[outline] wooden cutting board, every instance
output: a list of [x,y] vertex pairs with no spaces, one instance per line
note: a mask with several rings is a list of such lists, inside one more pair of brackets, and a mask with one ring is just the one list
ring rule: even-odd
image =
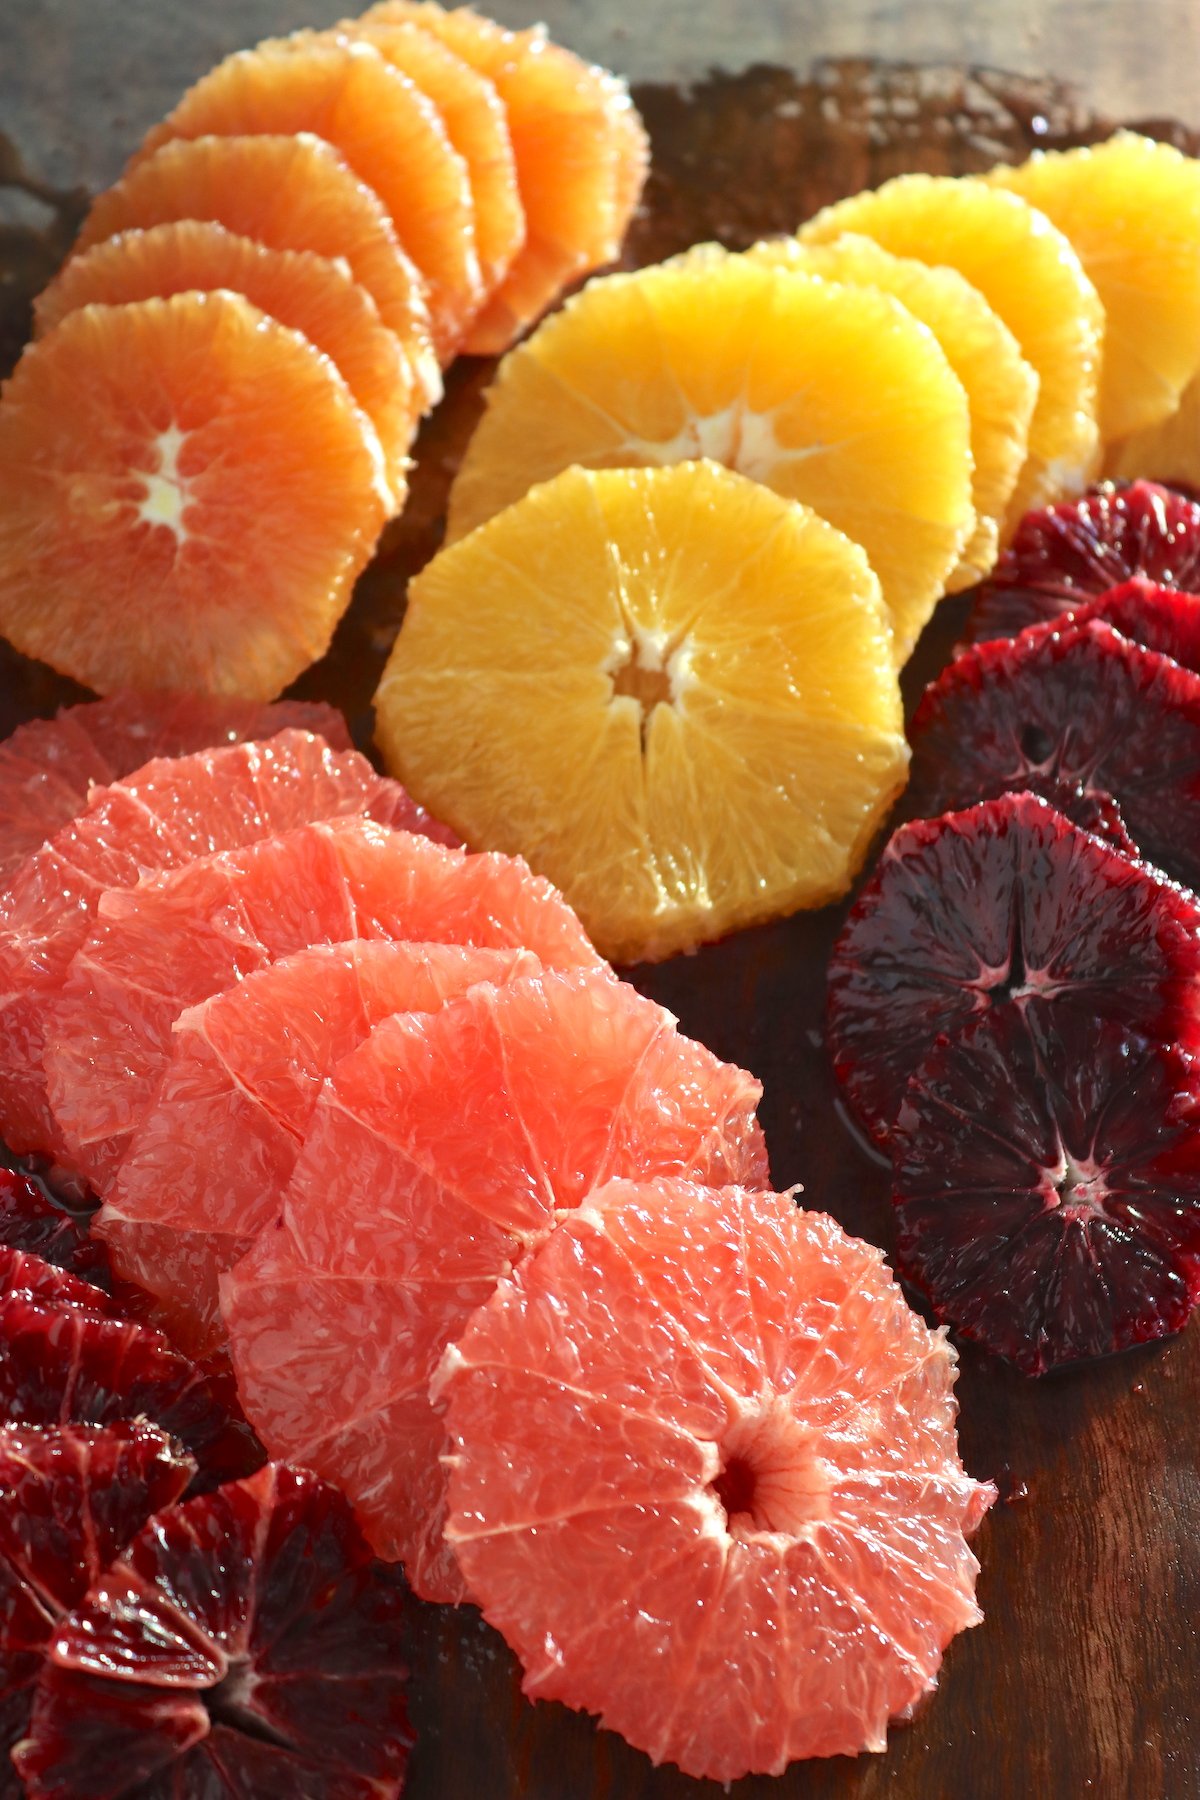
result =
[[[1200,1800],[1200,1328],[1180,1340],[1033,1385],[967,1350],[959,1386],[964,1457],[973,1474],[994,1478],[1003,1497],[979,1535],[985,1624],[951,1647],[938,1693],[880,1757],[813,1765],[735,1785],[736,1800],[877,1800]],[[1086,141],[1113,119],[1159,121],[1154,130],[1196,148],[1176,119],[1200,126],[1200,13],[1193,0],[1121,5],[1084,0],[990,7],[935,0],[798,5],[789,0],[662,0],[655,6],[556,0],[549,17],[563,40],[653,83],[638,92],[654,141],[655,173],[627,258],[646,262],[709,235],[736,245],[789,225],[821,203],[902,170],[967,171],[1042,143]],[[24,183],[0,194],[0,358],[14,356],[25,331],[25,301],[64,252],[89,190],[113,178],[145,128],[218,56],[265,33],[338,17],[337,0],[105,0],[0,0],[0,179]],[[808,1204],[829,1209],[851,1229],[887,1243],[886,1170],[858,1149],[839,1119],[820,1035],[825,960],[842,915],[830,912],[757,931],[632,978],[679,1015],[684,1028],[765,1081],[763,1116],[778,1186],[802,1181]],[[419,1733],[409,1800],[699,1800],[722,1790],[661,1770],[580,1715],[522,1702],[514,1661],[473,1611],[420,1608],[414,1628],[412,1710]],[[405,579],[437,547],[447,475],[473,423],[488,369],[478,364],[454,371],[447,400],[422,437],[412,503],[368,575],[330,654],[301,686],[343,704],[362,743],[369,741],[369,697],[403,609]],[[5,652],[0,657],[0,731],[70,696],[67,684]],[[947,658],[963,615],[947,606],[909,673],[910,698]],[[670,82],[758,62],[773,66],[703,79],[686,94]],[[922,64],[892,68],[846,58],[868,52]],[[528,16],[508,0],[494,9],[514,25]]]

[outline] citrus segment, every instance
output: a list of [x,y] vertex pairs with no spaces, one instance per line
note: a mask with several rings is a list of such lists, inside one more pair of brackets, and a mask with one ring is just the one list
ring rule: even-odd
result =
[[904,774],[907,757],[890,635],[876,582],[861,551],[809,511],[711,463],[671,469],[564,473],[435,558],[411,585],[407,615],[376,696],[377,735],[387,761],[473,844],[520,853],[563,889],[602,951],[616,958],[661,956],[759,919],[832,899],[845,890]]
[[1184,388],[1200,367],[1200,163],[1174,148],[1131,132],[1119,132],[1103,144],[1061,152],[1038,152],[1018,167],[996,167],[986,179],[1018,194],[1043,213],[1068,237],[1104,305],[1105,327],[1099,396],[1099,427],[1104,443],[1155,425],[1175,411]]
[[1175,483],[1200,491],[1200,378],[1196,378],[1185,388],[1176,411],[1160,423],[1134,432],[1111,448],[1105,463],[1105,474],[1119,481],[1133,481],[1143,478],[1153,481]]
[[[259,1232],[273,1222],[326,1075],[383,1018],[395,1012],[430,1012],[480,980],[497,984],[539,971],[538,959],[527,952],[407,942],[353,942],[316,946],[256,972],[181,1015],[173,1029],[169,1060],[154,1098],[121,1161],[94,1230],[108,1246],[116,1272],[155,1295],[188,1352],[210,1354],[224,1338],[215,1307],[218,1274],[241,1258]],[[160,1281],[156,1265],[159,1248],[174,1235],[167,1281]],[[189,1268],[187,1285],[180,1284],[175,1264]]]
[[1081,491],[1096,468],[1099,436],[1095,415],[1104,324],[1100,300],[1069,240],[1021,197],[988,186],[980,180],[910,174],[826,208],[799,229],[803,243],[825,243],[847,233],[866,235],[894,254],[957,269],[1008,326],[1040,382],[1029,430],[1029,454],[1007,510],[1010,529],[1029,508]]
[[59,990],[74,953],[84,941],[110,890],[132,887],[147,874],[268,836],[312,819],[366,813],[386,824],[420,829],[425,818],[396,784],[382,779],[357,752],[333,753],[319,737],[288,730],[267,743],[242,744],[149,763],[125,781],[93,791],[86,809],[24,862],[0,903],[0,1132],[11,1150],[47,1152],[60,1148],[46,1099],[43,1063],[46,1009]]
[[389,1018],[336,1067],[318,1104],[285,1201],[280,1230],[264,1235],[221,1286],[240,1392],[256,1428],[276,1451],[327,1472],[351,1498],[378,1553],[404,1559],[415,1590],[426,1598],[460,1599],[465,1591],[440,1533],[444,1511],[443,1420],[427,1398],[428,1381],[443,1349],[514,1261],[549,1231],[560,1211],[583,1204],[594,1187],[620,1173],[689,1173],[702,1180],[764,1179],[765,1153],[753,1113],[762,1090],[753,1079],[677,1033],[670,1015],[605,974],[592,971],[517,980],[503,989],[476,987],[435,1014]]
[[72,1159],[103,1190],[154,1092],[170,1051],[172,1026],[182,1012],[264,965],[316,943],[341,943],[359,937],[473,944],[482,948],[530,948],[546,966],[595,967],[600,963],[577,920],[555,891],[512,858],[464,855],[417,836],[356,820],[311,824],[245,848],[203,858],[123,892],[111,892],[47,1017],[46,1069],[51,1103]]
[[904,660],[935,605],[973,527],[967,397],[930,332],[888,296],[730,257],[713,268],[662,267],[595,280],[503,361],[450,495],[448,533],[455,540],[570,464],[601,468],[667,465],[705,455],[807,504],[866,550],[893,616],[899,660]]
[[1021,354],[1016,339],[984,299],[957,271],[890,254],[869,238],[849,234],[828,245],[802,245],[794,238],[772,239],[745,253],[754,260],[851,285],[873,286],[895,297],[934,334],[966,394],[970,420],[975,528],[946,584],[950,592],[974,583],[992,567],[998,550],[1000,527],[1027,453],[1029,423],[1037,397],[1038,379]]
[[444,363],[453,356],[484,295],[476,248],[471,190],[465,163],[451,145],[437,109],[421,90],[366,42],[323,41],[305,33],[294,39],[269,40],[226,58],[189,90],[166,120],[147,135],[139,159],[174,139],[310,132],[331,144],[354,173],[378,195],[402,246],[426,280],[435,345]]
[[15,869],[61,827],[84,810],[90,788],[121,779],[154,757],[187,754],[210,746],[269,736],[290,726],[317,733],[335,750],[351,748],[343,717],[322,703],[280,702],[263,706],[238,702],[197,700],[191,697],[118,695],[60,710],[54,718],[29,720],[0,744],[0,884],[7,885]]
[[525,239],[525,220],[506,112],[493,83],[427,31],[413,24],[367,20],[347,20],[335,28],[339,34],[366,41],[431,99],[438,110],[451,143],[466,164],[473,201],[477,252],[485,290],[491,295],[507,274]]
[[364,14],[365,24],[409,22],[431,33],[494,84],[506,112],[526,226],[526,241],[500,291],[493,296],[468,334],[462,348],[474,354],[498,354],[506,350],[525,325],[537,318],[572,280],[615,259],[645,181],[649,153],[645,132],[623,82],[548,41],[542,28],[514,33],[464,7],[448,10],[424,0],[384,0]]
[[593,1711],[657,1762],[674,1761],[690,1775],[729,1782],[751,1771],[778,1773],[796,1758],[885,1749],[887,1726],[934,1686],[945,1645],[981,1617],[973,1595],[978,1565],[965,1540],[996,1495],[963,1472],[954,1430],[954,1351],[910,1310],[878,1251],[781,1196],[662,1179],[638,1185],[618,1180],[569,1217],[473,1317],[439,1369],[433,1390],[447,1410],[452,1441],[448,1534],[472,1594],[523,1660],[525,1692]]
[[324,652],[386,515],[379,442],[329,358],[237,296],[223,291],[80,310],[26,350],[0,401],[0,628],[16,647],[101,692],[129,687],[270,699]]
[[332,360],[380,439],[393,497],[401,503],[405,492],[409,449],[423,403],[410,362],[397,335],[382,323],[373,299],[351,278],[344,264],[306,252],[272,250],[210,221],[184,221],[120,234],[71,259],[35,305],[39,327],[44,333],[70,312],[91,303],[125,303],[197,290],[229,289],[242,295],[262,312],[301,334]]
[[400,338],[427,407],[440,399],[442,389],[422,277],[401,250],[390,220],[377,195],[355,176],[331,146],[309,132],[287,136],[212,137],[170,142],[137,164],[95,200],[77,239],[76,254],[127,230],[187,220],[217,222],[230,231],[274,249],[306,251],[344,262],[355,280],[373,297],[383,323]]

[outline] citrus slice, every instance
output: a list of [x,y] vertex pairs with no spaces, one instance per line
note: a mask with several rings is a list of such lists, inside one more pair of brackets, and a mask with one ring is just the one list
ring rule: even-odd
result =
[[332,360],[380,439],[390,488],[398,497],[405,493],[409,450],[424,400],[399,337],[383,325],[372,297],[352,279],[343,263],[308,252],[274,250],[228,231],[215,221],[184,221],[121,233],[70,259],[35,305],[39,331],[46,332],[69,313],[94,302],[117,304],[197,290],[229,289],[244,296],[262,312],[301,334]]
[[728,1782],[752,1771],[777,1774],[796,1758],[885,1749],[888,1721],[906,1716],[935,1682],[946,1644],[982,1617],[974,1599],[978,1564],[966,1542],[996,1494],[964,1473],[955,1437],[954,1350],[910,1310],[878,1251],[782,1196],[661,1180],[638,1185],[617,1180],[564,1222],[473,1317],[434,1378],[452,1432],[448,1533],[470,1591],[522,1660],[525,1693],[589,1710],[657,1762],[676,1762],[688,1775]]
[[316,946],[258,971],[181,1015],[173,1029],[170,1053],[159,1087],[119,1167],[93,1231],[108,1246],[117,1274],[157,1297],[164,1325],[189,1354],[211,1356],[225,1341],[217,1306],[218,1279],[275,1219],[325,1077],[384,1017],[397,1012],[430,1012],[480,980],[498,984],[539,971],[538,959],[527,952],[437,944],[380,941]]
[[307,251],[345,263],[355,281],[373,297],[383,323],[400,338],[427,407],[441,398],[441,376],[433,346],[424,280],[401,250],[389,219],[377,195],[354,175],[332,147],[308,132],[287,136],[213,137],[171,142],[143,160],[94,201],[76,242],[75,255],[124,231],[186,220],[211,221],[273,249]]
[[675,1031],[673,1018],[627,985],[595,971],[520,979],[501,989],[478,986],[433,1014],[386,1019],[333,1072],[318,1104],[285,1201],[279,1230],[263,1234],[221,1288],[241,1397],[264,1442],[333,1479],[350,1497],[378,1554],[404,1560],[415,1591],[429,1599],[462,1599],[465,1589],[442,1538],[445,1493],[444,1420],[428,1398],[428,1382],[444,1347],[517,1259],[548,1232],[562,1210],[585,1204],[592,1188],[621,1173],[690,1173],[700,1180],[765,1179],[765,1153],[754,1115],[760,1084]]
[[485,290],[490,296],[502,282],[525,241],[525,221],[506,112],[493,83],[429,32],[413,24],[367,20],[346,20],[333,29],[340,35],[367,42],[432,100],[441,117],[450,142],[466,164],[473,199],[477,253]]
[[131,687],[270,699],[324,652],[387,514],[379,442],[330,360],[238,296],[222,291],[79,310],[25,352],[0,401],[0,629],[19,650],[100,691]]
[[600,961],[562,897],[519,862],[498,856],[466,856],[419,837],[355,819],[305,825],[250,846],[208,857],[109,895],[46,1018],[48,1094],[72,1161],[102,1192],[157,1086],[170,1051],[172,1026],[183,1011],[267,964],[316,943],[342,943],[361,936],[472,944],[482,948],[530,948],[547,967],[599,967]]
[[0,1133],[11,1150],[48,1153],[60,1148],[47,1102],[43,1066],[45,1013],[109,891],[136,885],[144,876],[320,818],[364,814],[386,823],[420,830],[424,817],[397,785],[380,778],[365,758],[352,751],[335,753],[311,734],[287,730],[266,743],[242,744],[146,764],[127,780],[93,791],[86,810],[41,847],[19,870],[0,904]]
[[[750,259],[851,285],[875,287],[893,296],[933,333],[966,394],[970,420],[975,528],[946,584],[950,592],[975,583],[993,566],[998,551],[1000,527],[1027,453],[1029,424],[1037,397],[1038,379],[1021,354],[1015,338],[982,296],[957,271],[890,254],[869,238],[848,234],[830,244],[801,245],[795,238],[771,239],[746,252]],[[723,255],[716,246],[703,246],[687,255]]]
[[931,333],[889,296],[731,257],[712,268],[660,267],[595,280],[503,361],[449,497],[448,534],[452,542],[570,464],[601,468],[667,465],[706,455],[811,507],[866,550],[892,614],[899,661],[905,658],[933,609],[973,527],[968,407],[964,391]]
[[1160,423],[1176,410],[1184,388],[1200,368],[1200,162],[1174,148],[1131,132],[1120,132],[1102,144],[1060,152],[1038,152],[1018,167],[996,167],[986,179],[1019,195],[1043,213],[1069,238],[1104,307],[1105,330],[1098,405],[1100,434],[1105,443]]
[[462,348],[473,354],[498,354],[507,349],[525,325],[535,319],[578,277],[615,259],[643,187],[649,163],[647,136],[624,83],[547,40],[543,27],[513,33],[466,7],[447,10],[429,0],[384,0],[364,14],[364,24],[408,22],[427,30],[494,84],[506,112],[526,226],[525,243],[499,292],[493,296],[467,335]]
[[354,172],[380,197],[402,247],[426,279],[435,345],[444,363],[455,354],[465,329],[483,301],[483,286],[476,250],[472,198],[466,165],[451,144],[437,109],[424,93],[367,43],[326,41],[302,34],[296,39],[270,40],[230,56],[194,84],[163,123],[148,133],[137,161],[174,139],[311,132],[330,143]]
[[[1134,432],[1111,448],[1105,463],[1105,474],[1121,481],[1133,481],[1143,477],[1155,481],[1179,484],[1200,491],[1200,377],[1196,377],[1184,390],[1177,410],[1161,423]],[[1173,497],[1173,504],[1180,504],[1177,497]]]
[[351,748],[342,714],[326,704],[289,701],[260,706],[253,703],[198,701],[190,697],[125,694],[61,709],[53,719],[31,719],[0,744],[0,885],[7,886],[18,866],[60,828],[84,810],[90,788],[119,780],[156,756],[186,755],[219,744],[266,737],[292,727],[321,735],[334,750]]
[[861,550],[809,511],[709,462],[662,470],[565,472],[435,558],[411,585],[407,615],[376,695],[377,736],[387,761],[473,844],[520,854],[561,888],[604,953],[618,959],[662,956],[767,917],[827,902],[845,891],[905,773],[907,758],[891,640],[877,585]]
[[1096,468],[1099,441],[1096,407],[1104,321],[1100,300],[1069,240],[1021,197],[988,186],[980,180],[910,174],[823,209],[797,233],[803,243],[825,243],[846,233],[866,235],[894,254],[957,269],[1010,329],[1040,382],[1029,430],[1029,455],[1007,510],[1010,529],[1029,508],[1081,491]]

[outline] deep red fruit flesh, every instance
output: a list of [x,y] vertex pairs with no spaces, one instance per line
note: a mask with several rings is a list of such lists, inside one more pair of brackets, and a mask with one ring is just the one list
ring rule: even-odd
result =
[[1200,907],[1191,895],[1118,854],[1031,794],[1011,794],[954,814],[904,825],[890,839],[836,942],[829,967],[828,1037],[836,1074],[856,1115],[875,1137],[886,1138],[899,1110],[907,1082],[941,1033],[956,1035],[985,1010],[1038,998],[1056,1014],[1064,1008],[1117,1021],[1145,1035],[1200,1049]]
[[90,1233],[90,1212],[70,1208],[52,1198],[46,1185],[30,1174],[0,1167],[0,1245],[31,1252],[49,1263],[102,1288],[110,1287],[110,1272],[106,1247]]
[[388,1800],[400,1792],[411,1738],[404,1698],[404,1581],[398,1569],[373,1562],[346,1502],[317,1477],[269,1464],[254,1477],[158,1514],[55,1636],[51,1665],[39,1681],[30,1734],[13,1758],[33,1800],[80,1800],[135,1792],[139,1799],[266,1800]]
[[1129,642],[1105,623],[1096,622],[975,646],[956,658],[924,694],[909,727],[914,759],[904,807],[911,816],[933,817],[1013,789],[1038,792],[1069,817],[1091,827],[1098,805],[1111,800],[1144,857],[1190,888],[1200,887],[1200,678],[1168,658]]
[[1051,619],[1024,627],[1024,633],[1008,632],[994,634],[1002,638],[1051,632],[1071,624],[1085,624],[1094,619],[1106,623],[1129,640],[1169,657],[1194,673],[1200,673],[1200,595],[1179,591],[1135,578],[1085,603],[1069,603],[1066,609]]
[[96,1427],[9,1426],[0,1431],[0,1768],[7,1768],[9,1752],[28,1727],[34,1683],[43,1665],[45,1647],[55,1629],[141,1528],[152,1513],[179,1500],[195,1472],[195,1464],[158,1428],[142,1422]]
[[1180,1330],[1200,1296],[1200,1084],[1196,1062],[1170,1047],[1141,1040],[1115,1022],[1100,1023],[1032,1001],[1024,1010],[991,1009],[958,1038],[941,1040],[909,1084],[894,1135],[894,1194],[897,1268],[929,1298],[939,1318],[1035,1376],[1064,1363],[1106,1355]]
[[1124,488],[1106,484],[1076,500],[1027,513],[989,578],[980,587],[966,630],[971,641],[1013,636],[1028,625],[1046,621],[1135,577],[1189,593],[1200,590],[1200,502],[1152,481],[1137,481]]

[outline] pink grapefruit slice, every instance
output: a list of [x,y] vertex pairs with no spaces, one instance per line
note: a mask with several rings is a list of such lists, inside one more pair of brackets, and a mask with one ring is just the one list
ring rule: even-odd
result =
[[381,777],[358,752],[332,752],[322,738],[289,730],[264,743],[245,743],[149,763],[127,780],[94,792],[86,810],[21,865],[0,905],[0,1133],[11,1150],[56,1153],[64,1150],[47,1103],[43,1062],[47,1010],[60,989],[73,956],[85,939],[107,891],[134,887],[145,875],[267,837],[312,819],[367,814],[386,824],[421,830],[427,818],[398,784]]
[[468,944],[481,948],[530,948],[546,966],[604,967],[565,900],[521,861],[500,855],[466,855],[412,834],[356,819],[315,823],[142,881],[136,889],[109,892],[47,1015],[45,1064],[49,1097],[68,1155],[102,1193],[155,1091],[169,1055],[172,1027],[181,1013],[253,971],[313,944],[377,938]]
[[300,1461],[338,1483],[353,1501],[378,1554],[404,1560],[415,1591],[428,1600],[461,1600],[467,1591],[442,1540],[444,1419],[428,1398],[428,1382],[443,1350],[510,1267],[597,1186],[617,1175],[686,1174],[708,1181],[765,1180],[767,1158],[755,1116],[760,1084],[678,1032],[671,1015],[603,972],[549,972],[498,988],[479,985],[432,1015],[388,1018],[334,1070],[316,1109],[284,1203],[280,1230],[264,1233],[220,1288],[241,1399],[271,1453]]
[[661,1180],[640,1186],[618,1181],[569,1218],[490,1297],[443,1360],[433,1391],[447,1411],[452,1439],[447,1533],[471,1592],[523,1661],[525,1693],[591,1711],[658,1762],[725,1783],[752,1771],[778,1773],[796,1758],[885,1749],[887,1727],[933,1687],[946,1644],[980,1617],[974,1594],[978,1564],[965,1541],[996,1495],[964,1474],[955,1439],[954,1350],[910,1310],[877,1249],[847,1237],[827,1216],[799,1211],[787,1196]]
[[351,744],[342,714],[325,704],[285,701],[263,704],[185,696],[120,694],[60,710],[54,718],[29,720],[0,744],[0,886],[5,885],[18,865],[85,808],[90,788],[120,780],[153,758],[184,755],[221,744],[269,737],[289,727],[320,734],[334,750],[348,750]]
[[326,1075],[384,1018],[396,1012],[430,1012],[480,980],[498,984],[539,971],[538,959],[523,949],[473,949],[459,944],[364,941],[312,947],[264,968],[181,1015],[173,1028],[170,1057],[153,1101],[135,1132],[93,1230],[107,1245],[118,1274],[157,1297],[165,1328],[193,1355],[209,1356],[225,1342],[217,1308],[217,1276],[244,1255],[257,1235],[274,1221]]

